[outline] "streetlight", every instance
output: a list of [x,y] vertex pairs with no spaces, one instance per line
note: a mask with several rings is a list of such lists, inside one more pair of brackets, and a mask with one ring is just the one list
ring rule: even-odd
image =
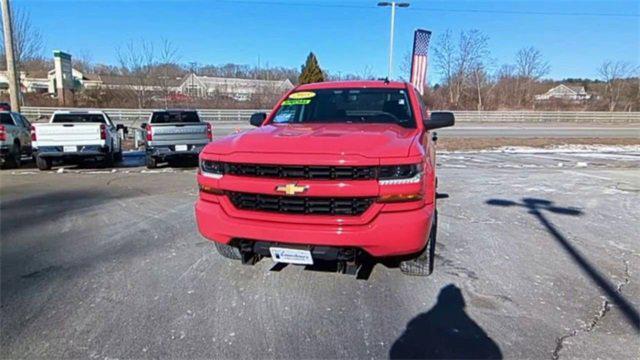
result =
[[392,60],[393,56],[394,34],[395,12],[396,7],[404,8],[409,7],[410,4],[406,2],[400,2],[393,1],[389,2],[379,2],[377,5],[381,7],[391,6],[391,18],[390,33],[389,54],[388,69],[388,73],[387,78],[390,79],[392,74]]

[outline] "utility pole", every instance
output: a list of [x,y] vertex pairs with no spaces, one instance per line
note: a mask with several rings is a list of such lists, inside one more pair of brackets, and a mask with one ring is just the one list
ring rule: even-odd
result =
[[377,5],[381,7],[391,6],[390,32],[389,51],[388,70],[387,79],[391,79],[392,73],[393,54],[394,38],[395,16],[395,11],[396,7],[404,8],[409,7],[410,3],[402,2],[390,1],[392,2],[379,2]]
[[13,40],[12,24],[10,6],[8,0],[1,0],[2,15],[4,35],[5,49],[10,95],[10,99],[12,111],[20,112],[19,94],[20,94],[19,76],[16,71],[14,45]]

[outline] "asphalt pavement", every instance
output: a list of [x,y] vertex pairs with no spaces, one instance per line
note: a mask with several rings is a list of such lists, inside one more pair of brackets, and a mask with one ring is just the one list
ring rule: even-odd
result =
[[194,222],[193,205],[197,195],[194,168],[166,168],[150,171],[138,166],[139,157],[131,156],[120,169],[72,168],[43,174],[33,169],[0,171],[0,293],[2,358],[461,358],[638,358],[640,346],[640,277],[640,245],[638,238],[640,211],[640,151],[607,153],[501,152],[446,153],[439,156],[439,228],[435,274],[426,278],[403,276],[398,269],[378,264],[358,278],[333,272],[330,267],[278,267],[268,258],[251,267],[219,257],[211,243],[199,236]]

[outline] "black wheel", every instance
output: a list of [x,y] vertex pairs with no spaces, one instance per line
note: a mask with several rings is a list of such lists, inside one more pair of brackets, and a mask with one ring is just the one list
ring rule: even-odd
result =
[[21,153],[22,155],[21,147],[19,142],[15,142],[13,146],[12,155],[12,165],[18,169],[21,165]]
[[114,160],[117,162],[121,162],[123,160],[123,156],[122,149],[121,149],[116,153],[114,155]]
[[157,159],[152,156],[147,155],[146,158],[146,167],[149,169],[153,169],[157,168]]
[[52,166],[52,160],[50,159],[43,158],[39,156],[37,156],[36,159],[36,164],[39,170],[43,171],[50,170]]
[[428,276],[433,272],[434,266],[435,253],[437,229],[437,210],[434,216],[434,222],[431,229],[427,246],[425,248],[416,258],[410,260],[402,261],[400,264],[400,269],[404,275],[419,276]]
[[240,251],[238,248],[228,245],[216,242],[215,241],[215,246],[219,254],[226,258],[234,260],[241,260],[242,258]]
[[114,155],[113,153],[109,153],[107,154],[106,154],[102,162],[102,166],[105,167],[112,167],[114,163]]
[[3,168],[7,168],[7,169],[20,167],[21,163],[21,150],[20,145],[17,141],[12,147],[9,153],[6,157],[4,161]]

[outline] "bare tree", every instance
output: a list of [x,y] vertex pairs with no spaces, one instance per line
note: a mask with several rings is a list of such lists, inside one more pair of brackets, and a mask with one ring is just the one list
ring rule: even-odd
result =
[[437,70],[441,75],[447,89],[449,103],[453,105],[455,96],[453,87],[451,86],[454,81],[456,52],[452,37],[451,31],[447,29],[439,39],[434,48],[434,52],[435,66]]
[[448,94],[449,106],[460,109],[463,97],[473,98],[477,108],[482,110],[483,88],[486,84],[488,77],[486,73],[489,55],[488,46],[488,37],[478,30],[462,31],[459,36],[457,43],[454,42],[451,31],[447,30],[435,45],[434,53],[436,70],[440,73],[444,83],[443,85]]
[[163,39],[160,50],[159,57],[160,66],[162,74],[160,77],[160,85],[162,89],[162,93],[165,108],[169,108],[169,98],[171,94],[171,88],[176,76],[176,69],[179,69],[176,63],[179,59],[178,55],[179,51],[177,47],[173,43],[166,39]]
[[83,50],[73,56],[72,60],[74,68],[84,73],[90,73],[94,72],[92,57],[90,53],[87,49],[83,49]]
[[516,55],[516,69],[518,76],[534,80],[538,80],[549,73],[550,69],[548,62],[544,61],[540,51],[533,47],[526,48],[523,48],[518,51]]
[[626,86],[629,82],[624,80],[632,75],[635,69],[630,63],[619,61],[615,62],[608,60],[603,63],[598,69],[598,73],[601,79],[605,83],[604,96],[607,101],[609,111],[614,111],[620,101]]
[[517,94],[518,89],[516,71],[515,65],[505,64],[498,68],[495,74],[495,83],[493,87],[492,95],[494,100],[494,107],[498,109],[505,108],[513,108],[519,100],[514,98],[514,94]]
[[531,89],[534,82],[537,81],[550,72],[550,65],[544,60],[540,51],[533,47],[521,48],[517,53],[515,66],[518,79],[518,87],[520,95],[519,102],[520,105],[528,104],[532,99]]
[[476,109],[483,110],[483,90],[486,86],[488,82],[487,68],[489,62],[488,37],[476,29],[465,33],[461,33],[460,38],[458,64],[458,70],[461,75],[457,78],[462,78],[472,90],[474,94],[470,97],[475,97]]
[[139,108],[144,108],[148,101],[148,94],[153,87],[152,73],[155,62],[154,48],[152,43],[145,40],[140,40],[139,42],[129,41],[124,48],[117,48],[117,56],[120,64],[122,75],[130,77],[134,82],[130,87],[136,95]]
[[[42,33],[32,24],[30,13],[19,8],[11,7],[14,43],[15,60],[17,68],[21,69],[24,63],[31,60],[42,60],[43,42]],[[0,31],[2,35],[1,48],[2,54],[5,54],[4,43],[4,32]],[[5,57],[2,55],[2,62],[3,69],[6,69]]]

